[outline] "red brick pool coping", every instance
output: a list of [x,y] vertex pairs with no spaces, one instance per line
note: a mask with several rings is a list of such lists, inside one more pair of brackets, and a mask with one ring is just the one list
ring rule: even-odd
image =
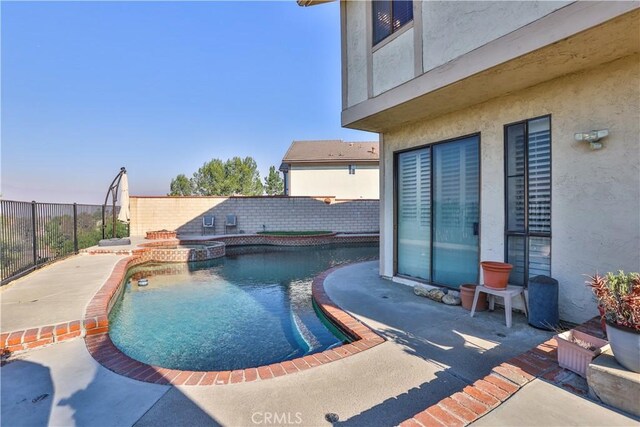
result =
[[[149,261],[168,262],[186,262],[181,254],[170,254],[156,247],[171,244],[202,244],[206,245],[207,241],[223,243],[228,246],[239,246],[257,244],[264,244],[290,246],[310,246],[331,243],[364,243],[378,240],[378,235],[347,235],[315,236],[301,236],[297,239],[289,236],[285,239],[281,239],[259,235],[235,235],[231,236],[213,236],[205,240],[183,240],[175,239],[150,241],[131,249],[124,249],[116,247],[95,248],[81,251],[82,253],[92,255],[106,254],[129,255],[129,257],[118,262],[114,268],[110,277],[92,299],[87,308],[84,319],[71,321],[19,330],[0,333],[0,350],[3,355],[27,351],[35,348],[53,344],[75,338],[91,336],[108,332],[108,314],[120,291],[120,285],[129,267]],[[216,251],[220,248],[210,248]]]
[[85,321],[90,320],[93,327],[86,330],[85,342],[91,355],[106,368],[116,373],[141,381],[159,384],[184,385],[220,385],[263,380],[294,373],[342,359],[353,355],[382,343],[384,339],[358,320],[335,305],[327,295],[324,288],[324,280],[335,268],[326,271],[315,278],[312,285],[312,296],[319,308],[341,329],[355,341],[322,352],[270,365],[230,371],[185,371],[152,366],[135,360],[122,353],[113,343],[108,334],[108,312],[117,298],[128,267],[141,263],[136,256],[118,262],[112,275],[98,292],[87,308]]
[[[474,422],[500,405],[516,393],[519,389],[536,379],[541,378],[547,381],[554,382],[572,392],[581,394],[581,390],[577,390],[570,384],[557,383],[556,378],[563,369],[557,364],[557,344],[553,338],[524,353],[494,367],[490,374],[446,398],[416,414],[399,425],[403,427],[462,427]],[[595,318],[575,328],[595,336],[603,336],[599,318]]]
[[330,269],[315,277],[312,286],[312,296],[318,307],[333,323],[354,341],[317,353],[299,358],[269,365],[230,371],[185,371],[149,365],[133,359],[121,352],[113,343],[108,335],[109,325],[108,314],[123,288],[123,281],[129,268],[148,261],[150,252],[146,251],[118,261],[109,278],[97,292],[87,307],[84,320],[2,334],[1,341],[3,348],[11,352],[21,351],[82,336],[91,355],[104,367],[118,374],[149,383],[179,385],[198,385],[205,386],[230,384],[269,379],[302,371],[348,357],[381,344],[385,339],[333,303],[326,293],[324,287],[326,277],[341,266]]

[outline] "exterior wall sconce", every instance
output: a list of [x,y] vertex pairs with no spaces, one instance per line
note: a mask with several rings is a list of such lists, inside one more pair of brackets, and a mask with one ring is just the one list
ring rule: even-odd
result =
[[574,136],[576,141],[582,141],[589,142],[591,150],[597,150],[602,148],[603,144],[599,141],[603,138],[608,137],[609,133],[608,129],[604,129],[602,130],[593,130],[589,132],[583,133],[576,133]]

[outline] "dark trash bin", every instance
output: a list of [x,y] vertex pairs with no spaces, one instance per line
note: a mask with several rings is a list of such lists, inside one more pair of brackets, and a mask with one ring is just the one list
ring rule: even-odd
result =
[[555,330],[559,325],[559,318],[558,299],[559,285],[557,280],[547,276],[539,275],[529,279],[528,290],[528,297],[529,313],[528,321],[531,326],[542,329],[549,330]]

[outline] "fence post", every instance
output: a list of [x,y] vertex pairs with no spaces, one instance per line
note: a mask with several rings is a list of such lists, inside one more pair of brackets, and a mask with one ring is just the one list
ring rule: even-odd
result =
[[101,209],[102,211],[102,239],[105,239],[106,225],[105,209],[105,205],[102,205]]
[[77,203],[73,203],[73,229],[74,247],[74,251],[77,255],[79,251],[78,244],[77,221]]
[[32,200],[32,233],[33,255],[33,261],[34,267],[37,266],[38,262],[37,255],[37,247],[36,224],[36,202]]

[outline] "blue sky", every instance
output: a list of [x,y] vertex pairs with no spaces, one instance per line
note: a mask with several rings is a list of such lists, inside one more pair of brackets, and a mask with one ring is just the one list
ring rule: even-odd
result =
[[132,195],[165,195],[172,177],[180,173],[191,174],[208,159],[254,156],[263,178],[270,165],[278,166],[292,139],[321,139],[370,140],[378,136],[341,128],[339,2],[308,8],[298,7],[294,1],[274,2],[64,2],[2,3],[2,170],[1,193],[5,199],[90,203],[101,203],[109,184],[122,165],[128,169]]

